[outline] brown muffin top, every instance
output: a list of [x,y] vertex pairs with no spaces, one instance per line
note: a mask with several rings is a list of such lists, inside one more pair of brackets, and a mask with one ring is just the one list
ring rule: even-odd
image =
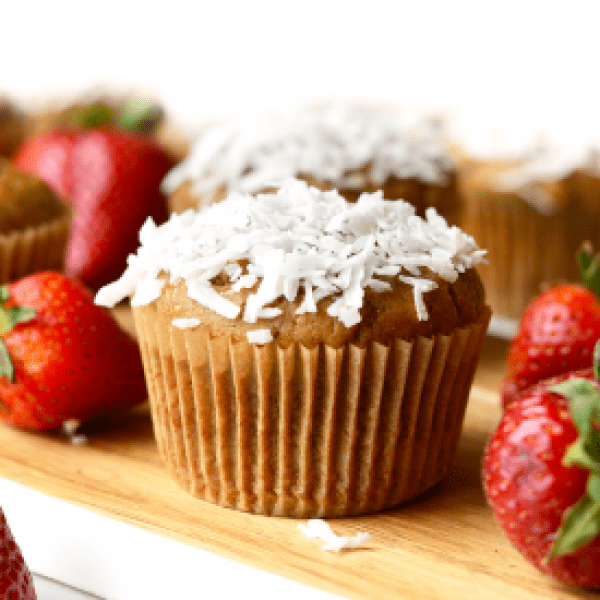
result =
[[40,179],[16,169],[8,160],[0,159],[0,233],[6,233],[45,223],[68,214],[70,210],[67,205],[60,200],[46,183]]
[[414,207],[402,201],[385,201],[380,193],[363,195],[355,204],[347,202],[336,191],[322,192],[298,180],[291,180],[277,192],[253,196],[232,194],[224,201],[201,210],[174,215],[159,228],[149,221],[140,232],[141,247],[129,260],[129,266],[120,279],[99,291],[95,302],[109,306],[132,294],[132,306],[155,303],[178,327],[184,319],[190,326],[210,323],[211,331],[256,340],[277,339],[281,345],[301,340],[308,345],[324,341],[335,346],[349,340],[362,344],[373,338],[384,342],[394,337],[411,337],[445,331],[477,319],[484,305],[483,287],[473,267],[483,260],[484,251],[479,249],[472,238],[456,227],[451,227],[431,208],[424,219],[415,215]]
[[[197,324],[206,327],[211,337],[229,336],[235,342],[245,339],[255,331],[270,331],[272,339],[283,347],[296,343],[311,347],[323,343],[336,348],[348,343],[363,347],[373,340],[385,345],[397,338],[409,341],[418,336],[430,337],[435,334],[448,334],[456,327],[475,322],[481,317],[485,304],[484,289],[476,269],[470,269],[460,275],[452,285],[430,272],[431,279],[439,285],[425,296],[428,319],[419,321],[415,310],[412,287],[393,278],[387,278],[392,288],[384,292],[376,292],[367,288],[360,312],[361,318],[357,324],[347,327],[339,320],[328,315],[327,310],[335,298],[326,298],[318,303],[316,312],[302,313],[297,312],[304,298],[302,293],[292,302],[280,296],[268,306],[281,312],[277,316],[248,323],[241,318],[229,319],[212,311],[189,297],[185,283],[181,280],[175,285],[166,283],[161,295],[154,303],[158,313],[180,327]],[[242,306],[257,288],[233,291],[231,284],[223,281],[222,285],[215,285],[215,289],[226,298]]]

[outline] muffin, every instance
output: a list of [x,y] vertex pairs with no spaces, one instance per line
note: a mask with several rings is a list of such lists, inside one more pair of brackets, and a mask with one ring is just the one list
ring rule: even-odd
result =
[[469,159],[461,167],[459,173],[459,188],[465,208],[459,224],[489,250],[490,262],[481,267],[481,276],[485,286],[488,300],[495,316],[514,320],[519,319],[529,303],[545,288],[563,282],[581,281],[576,254],[583,241],[596,238],[600,225],[600,162],[598,153],[590,152],[569,155],[544,149],[518,159]]
[[6,98],[0,97],[0,157],[10,157],[25,137],[26,125],[26,114]]
[[0,159],[0,283],[5,283],[41,270],[62,268],[71,224],[71,209],[57,197],[44,181],[16,169],[7,159]]
[[470,387],[490,316],[479,276],[474,268],[484,257],[472,239],[429,208],[423,220],[409,203],[384,200],[381,193],[364,194],[352,205],[334,190],[323,192],[294,179],[275,192],[253,195],[235,194],[202,210],[175,214],[158,228],[149,220],[140,232],[141,246],[121,278],[98,292],[96,302],[110,307],[129,295],[145,368],[157,447],[171,474],[194,496],[228,507],[261,514],[302,517],[354,515],[380,510],[411,499],[444,478],[457,446]]
[[177,213],[218,201],[231,192],[255,193],[275,188],[288,178],[299,178],[321,189],[335,189],[349,201],[356,201],[362,192],[372,192],[381,189],[386,199],[403,199],[416,207],[417,213],[423,217],[426,207],[433,206],[452,224],[458,207],[455,166],[446,151],[441,119],[413,114],[378,104],[334,101],[308,105],[286,113],[272,113],[256,115],[252,118],[210,125],[205,128],[194,143],[188,156],[169,173],[163,183],[163,189],[170,197],[170,208]]

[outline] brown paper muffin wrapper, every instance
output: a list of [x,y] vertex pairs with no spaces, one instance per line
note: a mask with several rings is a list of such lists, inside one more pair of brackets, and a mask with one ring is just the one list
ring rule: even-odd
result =
[[[546,192],[547,205],[537,207],[518,193],[494,190],[490,183],[503,169],[495,165],[473,163],[462,170],[459,179],[459,191],[464,202],[458,224],[463,230],[474,237],[479,246],[487,250],[489,264],[478,267],[486,292],[486,299],[496,316],[518,320],[532,300],[548,287],[565,282],[580,282],[581,278],[576,254],[583,241],[597,239],[597,232],[600,227],[600,214],[598,210],[597,194],[600,189],[597,178],[584,176],[580,171],[563,179],[538,184],[539,193]],[[595,210],[590,204],[595,203]]]
[[520,319],[528,304],[546,288],[560,283],[581,281],[576,257],[577,251],[585,239],[594,239],[595,235],[590,236],[590,223],[600,227],[599,219],[574,211],[567,213],[563,211],[550,215],[541,214],[521,200],[512,201],[504,199],[500,202],[490,201],[469,209],[468,223],[461,225],[469,234],[474,236],[478,243],[488,251],[489,263],[478,268],[486,291],[486,298],[495,315],[512,319]]
[[150,305],[133,309],[147,379],[153,425],[159,451],[173,477],[193,495],[222,506],[260,514],[308,518],[361,514],[381,510],[411,499],[444,478],[457,447],[471,384],[491,314],[488,308],[480,321],[445,335],[408,341],[398,340],[388,346],[375,343],[364,349],[350,344],[338,349],[326,346],[308,348],[298,345],[281,348],[275,342],[260,346],[243,341],[234,344],[227,337],[211,338],[206,327],[178,330]]
[[14,231],[7,234],[0,234],[0,283],[6,283],[36,272],[46,270],[62,270],[71,226],[71,215],[66,215],[48,223],[18,231]]

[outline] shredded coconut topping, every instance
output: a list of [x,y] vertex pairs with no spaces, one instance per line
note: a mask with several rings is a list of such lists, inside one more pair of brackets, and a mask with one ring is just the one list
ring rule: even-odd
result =
[[272,341],[273,337],[271,331],[268,329],[260,329],[256,330],[250,331],[247,334],[248,343],[260,345],[266,344]]
[[[234,193],[222,202],[197,211],[189,210],[179,215],[172,214],[169,221],[157,227],[150,218],[139,231],[141,245],[136,254],[128,256],[128,266],[120,279],[102,288],[96,296],[96,303],[110,307],[130,295],[132,307],[147,304],[158,298],[165,280],[158,275],[165,272],[173,285],[184,280],[189,297],[213,311],[229,319],[240,317],[249,324],[278,316],[279,309],[268,306],[281,296],[292,302],[303,292],[298,312],[315,312],[320,299],[332,297],[327,313],[349,327],[359,322],[365,287],[379,292],[389,289],[389,282],[381,278],[397,276],[414,290],[416,311],[419,319],[428,319],[423,296],[437,285],[421,272],[426,267],[448,282],[454,282],[460,273],[484,260],[485,251],[478,248],[473,238],[445,221],[433,208],[427,209],[425,220],[416,215],[413,206],[401,200],[385,201],[381,192],[362,194],[356,204],[349,203],[334,190],[322,192],[299,180],[288,180],[279,191],[252,196]],[[242,307],[222,295],[212,286],[210,280],[225,273],[235,290],[255,286]]]
[[199,319],[195,318],[177,318],[172,320],[172,325],[175,327],[183,330],[184,329],[193,328],[197,326],[201,323]]
[[163,182],[163,191],[171,193],[186,180],[191,180],[193,193],[209,203],[215,190],[224,185],[230,191],[253,193],[268,187],[279,187],[286,179],[303,174],[332,183],[335,188],[362,188],[365,182],[365,175],[357,171],[370,164],[369,179],[377,186],[382,186],[389,177],[416,178],[429,183],[443,183],[453,165],[444,148],[440,120],[399,111],[373,104],[331,102],[306,106],[288,113],[259,114],[255,118],[212,125],[198,138],[187,158],[169,172]]
[[297,526],[303,534],[310,538],[317,538],[324,542],[322,549],[338,553],[343,549],[351,549],[359,547],[371,539],[370,533],[361,532],[352,537],[336,535],[331,528],[328,523],[321,519],[309,519],[308,525],[300,524]]
[[83,445],[87,444],[88,440],[87,436],[83,434],[77,433],[77,431],[81,424],[81,421],[78,419],[68,419],[62,423],[62,430],[69,440],[72,445]]

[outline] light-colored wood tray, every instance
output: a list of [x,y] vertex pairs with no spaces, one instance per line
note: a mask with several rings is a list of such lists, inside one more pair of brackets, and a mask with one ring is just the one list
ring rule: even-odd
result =
[[[480,465],[484,445],[500,414],[498,388],[503,375],[506,341],[488,337],[471,396],[461,443],[452,468],[445,480],[414,503],[373,515],[329,521],[337,534],[352,535],[360,531],[370,532],[371,540],[362,548],[337,554],[322,551],[319,543],[300,534],[297,520],[257,516],[224,509],[196,499],[180,489],[167,474],[156,451],[147,404],[132,411],[87,423],[82,430],[88,437],[87,445],[72,445],[68,439],[54,434],[31,434],[0,425],[0,476],[76,505],[208,551],[308,585],[351,598],[430,600],[435,599],[548,599],[597,598],[597,594],[567,588],[536,572],[510,545],[492,518],[481,488]],[[133,327],[128,310],[120,307],[115,314],[127,328]]]

